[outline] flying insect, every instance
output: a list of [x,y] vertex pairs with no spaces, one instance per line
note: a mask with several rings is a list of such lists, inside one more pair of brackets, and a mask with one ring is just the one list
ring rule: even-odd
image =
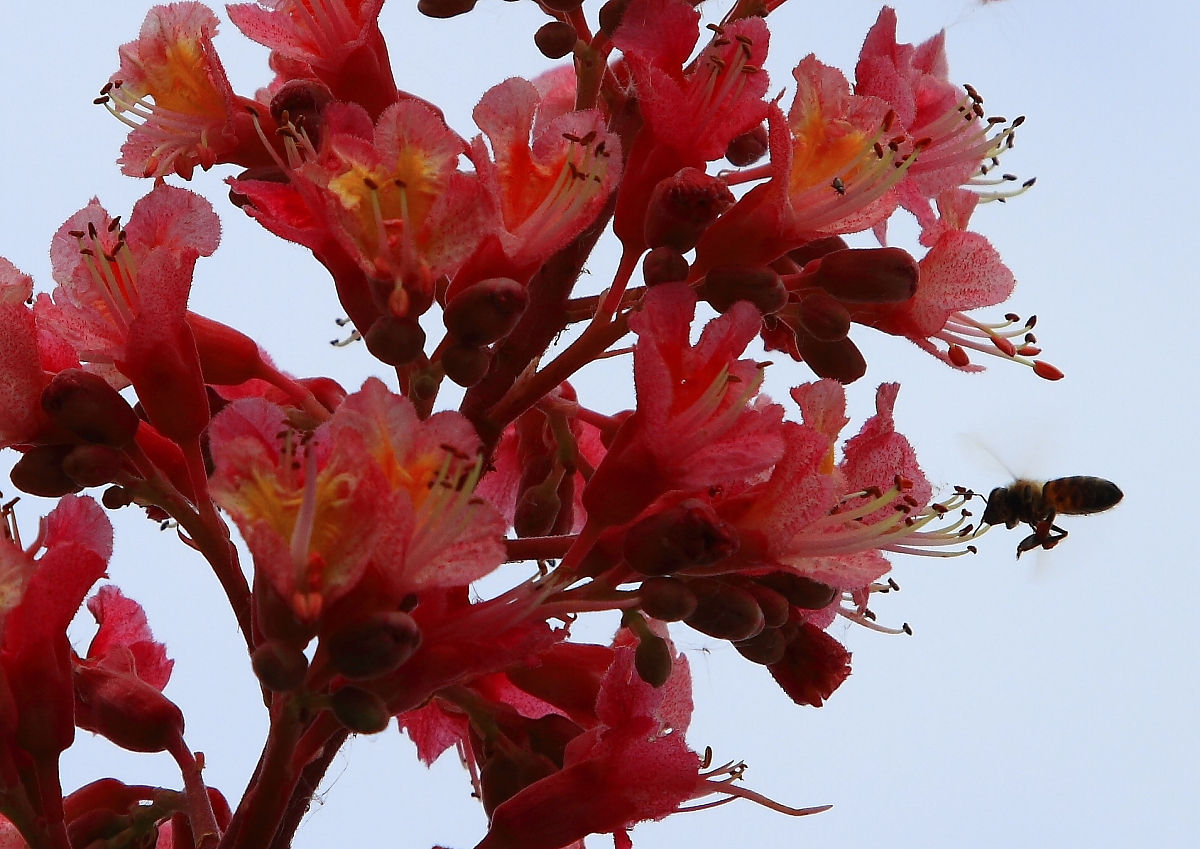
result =
[[990,525],[1003,525],[1010,530],[1021,524],[1027,524],[1033,532],[1017,545],[1017,557],[1026,552],[1039,548],[1046,550],[1053,548],[1067,536],[1067,531],[1055,524],[1058,515],[1086,515],[1103,512],[1112,508],[1122,500],[1123,494],[1117,485],[1103,478],[1088,476],[1069,476],[1040,483],[1032,480],[1019,479],[1007,486],[994,488],[987,498],[987,505],[981,521]]

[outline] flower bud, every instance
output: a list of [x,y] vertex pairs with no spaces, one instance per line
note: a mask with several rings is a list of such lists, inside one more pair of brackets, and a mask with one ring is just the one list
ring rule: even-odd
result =
[[421,356],[425,342],[425,332],[415,319],[407,317],[402,318],[386,315],[376,319],[364,337],[368,351],[379,360],[390,366],[402,366],[413,362]]
[[550,474],[542,483],[529,487],[522,492],[516,505],[514,517],[514,530],[519,538],[548,535],[553,528],[563,505],[558,493],[560,481],[557,475]]
[[790,604],[785,596],[774,590],[755,582],[742,585],[754,598],[763,612],[765,625],[769,629],[782,627],[789,620]]
[[766,666],[777,662],[783,658],[787,647],[787,640],[782,631],[777,628],[766,628],[759,634],[746,640],[735,642],[734,647],[743,657],[754,663]]
[[189,312],[185,317],[195,339],[204,383],[220,385],[238,385],[259,375],[259,368],[262,363],[258,345],[253,339],[233,328],[198,314]]
[[367,680],[393,671],[409,659],[421,643],[421,632],[413,617],[399,611],[375,613],[362,620],[346,625],[321,640],[327,649],[334,668],[345,677],[354,680]]
[[652,248],[666,246],[683,253],[694,248],[707,228],[725,211],[734,204],[735,198],[724,182],[696,168],[688,167],[659,182],[651,193],[646,214],[644,235],[647,245]]
[[771,314],[782,308],[788,301],[788,292],[779,274],[772,269],[764,266],[749,266],[727,265],[713,268],[708,273],[704,281],[697,289],[697,294],[706,300],[719,312],[726,313],[737,301],[749,301],[765,315]]
[[760,633],[764,627],[764,615],[754,597],[747,591],[719,580],[702,578],[688,580],[688,585],[695,592],[698,602],[697,609],[684,620],[687,625],[714,638],[735,641],[746,640]]
[[87,847],[97,841],[107,841],[120,835],[132,823],[128,816],[106,809],[93,809],[71,820],[66,827],[70,846]]
[[765,126],[759,125],[753,129],[734,138],[729,144],[725,153],[725,158],[736,167],[745,167],[753,164],[761,159],[767,152],[769,148],[769,136]]
[[323,124],[323,113],[325,106],[334,99],[332,93],[323,83],[310,79],[290,79],[279,88],[271,98],[270,107],[271,114],[278,126],[283,127],[289,123],[304,134],[315,149],[320,149]]
[[304,683],[309,664],[303,652],[293,644],[278,640],[267,640],[257,647],[252,656],[252,667],[259,681],[268,690],[281,693],[298,691]]
[[695,611],[698,599],[685,582],[675,578],[663,576],[664,577],[650,577],[643,581],[639,593],[641,599],[640,608],[647,616],[667,622],[683,620]]
[[846,338],[850,330],[851,316],[846,307],[834,298],[819,289],[804,294],[799,302],[797,314],[800,325],[817,340],[831,342]]
[[476,4],[477,0],[418,0],[417,10],[428,17],[439,19],[445,19],[464,14],[472,10]]
[[127,506],[133,502],[133,497],[127,490],[119,486],[111,486],[105,490],[101,498],[101,502],[105,508],[112,510],[118,509]]
[[524,286],[514,280],[506,278],[491,278],[474,284],[454,296],[445,307],[443,320],[448,331],[459,343],[472,347],[488,345],[506,336],[514,328],[528,304],[528,294]]
[[336,719],[349,730],[356,733],[367,734],[379,733],[386,729],[390,716],[383,700],[376,694],[355,686],[346,686],[333,693],[330,699],[331,710]]
[[799,247],[789,251],[787,255],[801,270],[810,262],[835,251],[847,250],[849,246],[840,236],[831,236],[810,241]]
[[680,252],[665,246],[660,246],[649,251],[643,261],[643,278],[647,286],[654,286],[664,283],[686,281],[690,268],[689,264]]
[[535,45],[543,55],[550,59],[559,59],[571,53],[578,39],[578,35],[574,27],[567,23],[560,21],[553,21],[545,24],[537,30],[534,36]]
[[884,248],[838,250],[825,255],[811,277],[812,282],[843,303],[898,303],[909,299],[915,294],[919,278],[919,268],[913,257],[901,248]]
[[478,383],[487,372],[490,362],[490,356],[487,349],[458,344],[448,346],[442,351],[441,360],[446,376],[460,387],[471,387]]
[[88,442],[122,449],[134,440],[139,424],[139,419],[130,404],[102,378],[81,369],[68,369],[56,374],[42,392],[40,404],[54,424]]
[[769,588],[782,595],[790,605],[807,610],[819,610],[829,605],[838,595],[838,590],[828,585],[794,573],[783,571],[777,571],[754,579],[761,585]]
[[543,755],[514,749],[506,753],[497,747],[496,751],[489,757],[480,770],[481,800],[485,813],[489,815],[501,804],[532,784],[557,772],[559,767]]
[[688,499],[673,507],[640,520],[627,531],[623,546],[623,552],[630,567],[644,575],[668,575],[686,568],[709,566],[737,551],[738,541],[736,530],[719,518],[710,504],[698,499]]
[[77,445],[62,461],[63,472],[82,487],[96,487],[113,482],[121,471],[123,459],[121,453],[106,445]]
[[795,328],[795,336],[797,349],[801,357],[818,377],[834,379],[843,384],[850,384],[865,375],[867,365],[865,359],[855,344],[848,338],[831,341],[818,340],[802,328]]
[[609,36],[613,34],[620,24],[631,0],[608,0],[600,9],[598,14],[599,30]]
[[83,487],[65,473],[62,462],[73,449],[71,445],[50,445],[36,447],[25,453],[16,463],[10,473],[11,482],[20,490],[29,494],[49,498],[56,498],[81,491]]
[[671,650],[666,641],[656,635],[648,634],[641,637],[635,650],[635,669],[642,680],[656,689],[662,687],[668,679],[672,670],[673,660]]
[[184,728],[184,718],[179,708],[154,687],[130,673],[120,673],[101,666],[80,665],[75,668],[74,681],[76,700],[76,725],[102,735],[125,750],[148,753],[164,751],[181,738]]

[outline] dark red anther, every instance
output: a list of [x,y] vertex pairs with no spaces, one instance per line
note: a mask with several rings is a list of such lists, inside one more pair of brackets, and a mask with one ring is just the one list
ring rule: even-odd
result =
[[331,662],[340,674],[352,680],[365,680],[389,673],[403,664],[419,647],[422,637],[420,629],[412,617],[400,611],[378,612],[358,621],[342,626],[328,636],[322,636],[321,645],[328,650]]
[[515,326],[528,304],[528,292],[519,282],[508,278],[491,278],[476,283],[453,297],[444,310],[443,320],[448,331],[459,343],[473,347],[489,345],[507,336]]
[[633,525],[626,533],[623,548],[624,555],[631,568],[644,575],[668,575],[687,568],[708,566],[718,562],[736,551],[738,546],[736,530],[721,519],[707,502],[697,499],[688,499],[673,507],[645,518]]
[[1061,370],[1047,362],[1038,360],[1033,362],[1033,370],[1038,376],[1048,380],[1058,380],[1063,378],[1064,374]]
[[374,356],[385,364],[393,366],[402,366],[414,362],[422,355],[425,341],[425,332],[416,320],[408,317],[400,318],[390,315],[377,318],[364,337],[367,349]]
[[326,106],[335,99],[329,89],[321,82],[311,79],[291,79],[280,87],[271,98],[270,113],[277,126],[283,128],[289,123],[304,134],[315,149],[320,149],[323,124],[323,113]]
[[831,342],[843,339],[848,335],[851,323],[850,313],[843,304],[823,291],[815,290],[803,296],[797,305],[797,316],[801,326],[816,339],[827,342]]
[[88,442],[122,449],[133,441],[139,425],[139,419],[130,404],[102,378],[81,369],[67,369],[55,375],[42,392],[41,403],[43,409],[54,424]]
[[659,182],[651,193],[645,218],[644,235],[647,245],[651,247],[668,246],[682,253],[694,248],[707,228],[725,211],[733,205],[735,198],[724,182],[696,168],[687,167]]
[[852,249],[831,252],[823,256],[819,265],[807,282],[820,287],[843,303],[898,303],[909,299],[915,294],[919,279],[919,268],[913,257],[904,250],[897,248],[875,248],[871,249]]
[[960,368],[964,368],[970,364],[969,356],[961,346],[954,344],[950,344],[948,351],[948,358],[951,364]]
[[764,315],[775,313],[787,303],[788,292],[780,276],[774,269],[764,266],[723,265],[710,269],[704,281],[697,289],[697,294],[720,312],[727,312],[737,301],[749,301]]
[[681,253],[669,247],[663,246],[652,249],[648,252],[643,260],[643,279],[648,287],[670,282],[677,282],[686,280],[690,269],[689,263]]
[[1005,356],[1012,357],[1016,356],[1016,347],[1008,338],[994,335],[990,337],[992,342]]
[[725,158],[736,167],[745,167],[753,164],[761,159],[768,151],[768,133],[765,126],[761,125],[735,138],[729,143],[725,153]]

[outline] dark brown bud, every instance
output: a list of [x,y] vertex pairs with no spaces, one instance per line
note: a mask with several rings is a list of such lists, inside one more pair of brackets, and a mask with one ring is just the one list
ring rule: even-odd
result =
[[558,492],[560,481],[556,475],[549,475],[542,483],[529,487],[522,492],[516,505],[514,517],[514,529],[518,537],[527,537],[542,536],[550,533],[562,508],[562,502]]
[[57,374],[44,389],[41,396],[41,407],[56,425],[88,442],[122,449],[134,440],[139,424],[138,417],[129,403],[102,378],[81,369],[67,369]]
[[697,288],[697,294],[706,300],[719,312],[726,313],[737,301],[749,301],[765,315],[772,314],[787,304],[788,292],[778,273],[772,269],[764,266],[724,265],[709,270],[704,282]]
[[663,283],[685,281],[690,269],[689,263],[680,252],[666,246],[662,246],[653,249],[647,253],[643,261],[643,278],[647,286],[655,286]]
[[843,303],[898,303],[909,299],[915,294],[919,278],[919,268],[913,257],[902,249],[886,247],[870,249],[853,249],[831,252],[823,257],[810,281]]
[[367,348],[372,355],[386,364],[393,366],[402,366],[413,362],[421,356],[425,341],[425,334],[419,323],[414,319],[408,317],[400,318],[388,315],[376,319],[364,337]]
[[300,689],[304,683],[309,664],[303,652],[293,644],[278,640],[267,640],[256,649],[252,656],[252,667],[259,680],[265,688],[273,692],[293,692]]
[[578,35],[574,27],[567,23],[560,21],[553,21],[545,24],[537,30],[534,36],[535,45],[544,56],[551,59],[559,59],[569,54],[578,40]]
[[795,334],[797,348],[802,358],[818,377],[834,379],[843,384],[849,384],[861,378],[866,373],[866,361],[856,345],[848,338],[832,341],[819,340],[809,334],[802,328],[797,328]]
[[672,577],[663,576],[645,578],[638,593],[641,599],[640,608],[647,616],[664,621],[679,621],[684,619],[695,611],[698,599],[685,582]]
[[688,167],[659,182],[652,192],[646,214],[644,234],[648,247],[668,246],[682,253],[694,248],[705,231],[736,199],[724,182],[698,169]]
[[735,642],[733,647],[744,657],[755,664],[769,665],[777,662],[783,658],[787,645],[787,641],[783,633],[777,628],[767,628],[757,635],[747,640]]
[[125,488],[118,486],[112,486],[105,490],[101,498],[103,506],[111,510],[119,509],[132,503],[132,496]]
[[102,667],[76,666],[74,680],[77,707],[76,723],[79,727],[100,734],[122,748],[132,751],[146,753],[164,751],[181,737],[184,727],[183,715],[179,708],[154,687],[129,673],[118,673]]
[[627,8],[632,0],[608,0],[600,9],[598,14],[599,30],[610,37],[619,26]]
[[122,467],[122,454],[108,445],[78,445],[63,459],[62,468],[64,473],[81,486],[85,488],[99,486],[113,482],[118,476]]
[[49,498],[56,498],[78,492],[83,488],[63,470],[63,462],[68,454],[73,450],[73,446],[53,445],[36,447],[24,454],[16,463],[10,473],[11,482],[20,490],[29,494]]
[[670,648],[664,639],[652,634],[641,636],[635,651],[635,669],[642,680],[656,689],[662,687],[668,679],[672,670],[673,660]]
[[668,575],[686,568],[708,566],[718,562],[736,551],[738,546],[737,530],[722,520],[708,503],[698,499],[688,499],[673,507],[640,520],[627,531],[623,546],[623,552],[630,567],[644,575]]
[[747,591],[719,580],[701,578],[688,580],[689,586],[697,596],[698,603],[696,611],[684,620],[690,627],[715,638],[733,641],[746,640],[760,633],[765,625],[763,613],[753,596]]
[[790,605],[807,610],[819,610],[829,605],[838,595],[838,590],[826,584],[789,572],[777,571],[754,579],[757,583],[773,590],[786,598]]
[[761,159],[769,149],[769,139],[767,129],[764,125],[760,125],[750,131],[734,138],[729,144],[725,153],[725,158],[736,167],[745,167],[753,164]]
[[409,659],[421,643],[421,632],[415,620],[405,612],[394,611],[376,613],[363,620],[344,626],[329,636],[321,639],[328,650],[331,662],[340,674],[352,680],[367,680],[393,671]]
[[506,278],[491,278],[472,285],[452,298],[444,310],[443,319],[448,332],[461,344],[473,347],[488,345],[508,335],[516,325],[528,303],[528,294],[524,286],[514,280]]
[[476,4],[477,0],[418,0],[417,7],[418,11],[431,18],[446,19],[470,12]]
[[784,625],[789,619],[790,605],[786,597],[780,593],[757,582],[749,582],[741,586],[753,595],[760,608],[763,610],[765,626],[769,628],[778,628]]
[[799,247],[790,251],[787,255],[799,268],[803,269],[805,265],[815,259],[819,259],[830,253],[848,249],[847,243],[838,235],[810,241]]
[[379,733],[386,729],[390,718],[386,705],[380,697],[374,693],[355,686],[345,686],[333,693],[330,699],[330,708],[335,718],[350,731],[362,734],[372,734]]
[[323,113],[325,106],[334,99],[329,89],[321,82],[310,79],[291,79],[280,87],[272,97],[270,105],[271,114],[278,126],[283,127],[289,123],[305,135],[313,147],[319,149],[321,145],[321,131],[323,127]]
[[487,349],[457,344],[448,346],[442,351],[441,360],[446,376],[459,386],[468,387],[476,385],[486,374],[490,363],[490,355]]
[[797,307],[797,316],[801,326],[817,340],[829,342],[845,339],[849,332],[852,318],[846,307],[834,298],[820,290],[813,290],[803,295]]

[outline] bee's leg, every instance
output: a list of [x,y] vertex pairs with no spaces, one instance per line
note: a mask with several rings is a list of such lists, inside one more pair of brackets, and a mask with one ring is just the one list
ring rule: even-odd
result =
[[1018,544],[1015,556],[1019,559],[1023,553],[1036,549],[1043,546],[1045,541],[1041,535],[1035,531],[1035,533],[1029,535]]
[[1045,538],[1042,542],[1042,546],[1046,551],[1052,548],[1068,536],[1068,532],[1056,525],[1051,524],[1047,529]]

